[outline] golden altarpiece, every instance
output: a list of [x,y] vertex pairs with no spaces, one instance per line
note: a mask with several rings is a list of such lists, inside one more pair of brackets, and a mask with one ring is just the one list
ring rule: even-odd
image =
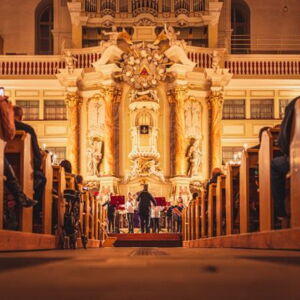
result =
[[191,186],[198,186],[208,178],[211,168],[221,165],[220,127],[224,88],[230,81],[231,75],[227,69],[222,68],[219,50],[214,51],[212,57],[212,68],[195,71],[195,65],[187,55],[185,42],[178,39],[178,33],[170,26],[165,26],[162,32],[157,36],[153,27],[142,26],[134,29],[140,34],[130,37],[126,31],[119,32],[114,28],[109,34],[109,40],[101,43],[101,58],[93,64],[93,69],[76,69],[71,52],[65,51],[66,68],[61,70],[57,76],[60,82],[66,88],[66,102],[69,110],[70,132],[68,141],[70,152],[68,156],[71,160],[76,171],[83,175],[88,181],[100,185],[100,193],[106,194],[111,192],[126,195],[129,191],[135,192],[141,189],[141,183],[147,182],[150,186],[150,191],[156,196],[163,196],[171,200],[180,194],[186,199],[190,196]]

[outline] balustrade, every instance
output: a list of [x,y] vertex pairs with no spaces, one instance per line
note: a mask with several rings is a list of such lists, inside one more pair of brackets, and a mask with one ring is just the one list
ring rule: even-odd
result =
[[[296,77],[300,75],[300,55],[227,55],[221,60],[224,60],[224,66],[236,77],[292,77]],[[0,58],[0,77],[13,76],[55,76],[59,69],[65,68],[65,63],[63,57],[59,55],[49,56],[16,56],[2,55]],[[72,49],[71,52],[77,60],[75,64],[75,68],[92,68],[92,63],[96,62],[101,56],[101,47],[91,47],[80,49]],[[212,68],[212,55],[213,49],[189,46],[187,46],[187,54],[189,58],[196,63],[196,69]]]

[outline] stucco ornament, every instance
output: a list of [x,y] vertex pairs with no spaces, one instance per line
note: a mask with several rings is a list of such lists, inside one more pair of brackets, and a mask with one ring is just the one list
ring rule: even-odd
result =
[[119,65],[122,70],[121,72],[115,75],[120,78],[134,89],[139,91],[157,87],[160,81],[165,81],[168,75],[170,76],[167,71],[168,66],[173,65],[170,61],[158,48],[158,47],[152,44],[139,43],[131,46],[129,53],[122,53],[122,58]]

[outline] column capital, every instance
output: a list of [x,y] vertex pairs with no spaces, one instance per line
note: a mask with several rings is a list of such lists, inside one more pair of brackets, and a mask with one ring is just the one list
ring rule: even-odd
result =
[[81,97],[75,92],[69,92],[65,94],[65,100],[66,106],[70,109],[81,106],[83,101]]
[[208,99],[208,105],[209,109],[216,108],[222,109],[221,108],[223,107],[224,99],[224,93],[221,91],[212,91],[211,94]]

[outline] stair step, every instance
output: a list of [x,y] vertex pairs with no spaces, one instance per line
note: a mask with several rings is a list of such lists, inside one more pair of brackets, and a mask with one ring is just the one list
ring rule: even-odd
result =
[[114,247],[182,247],[182,238],[180,234],[112,234],[108,235],[117,239],[115,243],[114,242]]

